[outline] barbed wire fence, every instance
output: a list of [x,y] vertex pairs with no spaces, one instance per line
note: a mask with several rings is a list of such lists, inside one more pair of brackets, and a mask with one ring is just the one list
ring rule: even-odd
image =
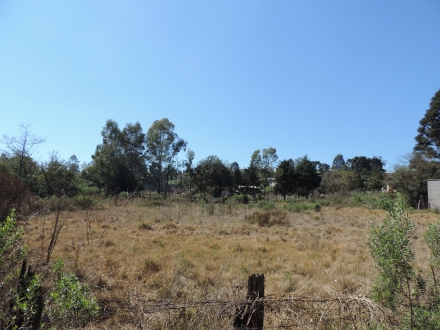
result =
[[374,329],[378,328],[393,329],[398,328],[399,322],[393,313],[383,308],[368,297],[356,295],[337,295],[333,297],[318,299],[308,296],[283,295],[279,296],[272,295],[266,296],[260,295],[248,287],[248,294],[246,298],[220,301],[212,300],[174,302],[170,300],[147,300],[137,296],[132,296],[125,299],[101,299],[101,303],[104,307],[102,311],[102,318],[110,317],[117,314],[120,321],[132,324],[134,328],[141,329],[342,329]]

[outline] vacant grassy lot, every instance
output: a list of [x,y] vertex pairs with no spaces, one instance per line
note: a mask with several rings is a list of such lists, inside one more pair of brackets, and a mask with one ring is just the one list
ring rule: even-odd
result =
[[[322,298],[345,294],[354,294],[368,296],[375,277],[374,266],[366,243],[369,233],[369,224],[373,217],[381,221],[386,211],[354,208],[323,207],[319,210],[288,211],[281,204],[269,205],[266,209],[236,204],[199,204],[182,201],[156,203],[143,199],[134,199],[127,202],[104,202],[99,210],[63,212],[59,218],[66,221],[55,247],[50,264],[58,258],[64,259],[65,267],[75,272],[83,282],[88,283],[102,306],[102,319],[89,327],[102,329],[127,328],[155,328],[153,316],[142,310],[142,301],[157,301],[183,304],[198,301],[225,301],[236,300],[245,296],[247,276],[254,273],[264,273],[266,280],[266,296],[293,296]],[[31,262],[44,271],[49,271],[49,266],[44,266],[55,214],[48,214],[28,221],[25,240],[30,249]],[[418,238],[415,248],[417,259],[421,264],[428,264],[429,252],[422,238],[427,224],[439,220],[437,213],[415,212],[411,215],[418,228]],[[162,314],[162,328],[175,328],[164,311],[157,311]],[[268,316],[265,325],[278,325],[277,321]],[[197,313],[197,309],[185,309],[183,313]],[[213,320],[209,328],[217,328]],[[192,328],[187,323],[180,328]]]

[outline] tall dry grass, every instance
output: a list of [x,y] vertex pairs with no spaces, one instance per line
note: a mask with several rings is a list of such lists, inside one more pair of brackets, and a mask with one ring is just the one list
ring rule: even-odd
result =
[[[233,312],[229,305],[196,307],[189,303],[214,301],[233,302],[244,298],[248,276],[253,273],[264,273],[266,280],[266,296],[271,297],[314,297],[318,299],[330,299],[336,296],[368,296],[376,274],[366,243],[369,233],[369,224],[372,218],[382,219],[385,211],[356,208],[322,207],[320,211],[286,212],[282,221],[259,224],[251,219],[261,209],[235,204],[210,204],[200,205],[183,201],[159,203],[141,199],[136,199],[123,203],[116,201],[107,202],[98,210],[78,211],[70,212],[53,251],[51,262],[61,257],[65,262],[65,267],[75,272],[83,282],[87,282],[102,305],[102,317],[91,328],[107,329],[156,328],[196,328],[201,320],[208,320],[211,329],[222,328]],[[50,240],[49,233],[55,222],[56,214],[47,214],[28,222],[25,240],[30,249],[30,261],[45,272],[50,270],[44,262]],[[417,226],[419,239],[415,247],[416,255],[420,266],[428,263],[429,251],[421,238],[428,223],[438,221],[439,215],[421,212],[411,215]],[[172,312],[165,308],[152,313],[147,307],[152,302],[162,302],[158,306],[189,306],[185,309],[177,308]],[[289,312],[281,310],[265,319],[266,325],[280,325],[280,315]],[[193,324],[186,324],[183,320],[192,320]]]

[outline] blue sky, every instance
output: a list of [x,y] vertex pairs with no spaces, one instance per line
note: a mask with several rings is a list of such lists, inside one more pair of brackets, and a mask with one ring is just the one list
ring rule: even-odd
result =
[[419,120],[423,117],[435,92],[440,89],[440,0],[342,1],[260,1],[256,0],[242,1],[23,1],[1,0],[0,5],[0,134],[18,135],[20,123],[28,123],[35,134],[46,137],[46,142],[40,147],[38,158],[44,161],[53,149],[66,159],[74,153],[81,162],[89,162],[97,144],[102,142],[100,133],[107,119],[114,119],[123,128],[126,123],[140,122],[145,132],[156,119],[169,118],[175,125],[175,130],[195,152],[197,161],[212,154],[246,168],[253,150],[274,147],[280,159],[295,158],[308,155],[310,159],[330,164],[339,152],[347,159],[356,156],[382,156],[389,169],[413,148]]

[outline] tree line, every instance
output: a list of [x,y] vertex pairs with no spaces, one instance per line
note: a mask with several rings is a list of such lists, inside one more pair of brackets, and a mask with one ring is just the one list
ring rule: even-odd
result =
[[217,198],[225,193],[260,194],[275,193],[283,196],[294,195],[308,198],[314,190],[323,195],[332,195],[353,191],[379,191],[387,183],[402,193],[409,204],[414,205],[426,191],[426,179],[440,178],[440,90],[431,99],[430,107],[421,121],[413,153],[407,156],[408,164],[396,166],[392,177],[386,176],[384,168],[385,162],[379,157],[358,156],[345,160],[342,154],[336,155],[331,165],[311,160],[306,156],[295,159],[279,160],[274,147],[253,151],[247,167],[241,169],[237,162],[228,163],[213,154],[195,163],[195,152],[188,148],[188,142],[178,136],[173,123],[167,118],[155,121],[145,133],[139,122],[127,124],[121,129],[116,121],[107,120],[101,132],[102,142],[97,146],[90,163],[81,165],[75,155],[66,160],[60,158],[56,152],[51,153],[47,161],[37,162],[33,157],[34,150],[46,140],[33,134],[27,125],[20,125],[21,132],[19,136],[4,135],[1,141],[4,147],[0,156],[0,171],[19,179],[34,193],[40,197],[65,196],[71,197],[95,194],[114,195],[123,192],[138,192],[146,189],[155,191],[166,196],[170,190],[181,189],[190,194],[209,194]]
[[[56,152],[51,153],[47,161],[39,163],[32,157],[32,151],[45,140],[33,134],[26,125],[21,125],[21,135],[17,137],[3,136],[3,142],[6,147],[0,157],[0,169],[20,179],[36,194],[41,197],[60,196],[66,195],[71,197],[83,194],[95,194],[114,195],[123,192],[137,192],[145,189],[154,190],[165,195],[172,189],[184,189],[191,194],[209,194],[218,198],[222,193],[265,194],[269,192],[285,196],[295,194],[302,197],[309,197],[312,191],[319,188],[321,193],[335,193],[344,189],[358,189],[369,190],[380,189],[384,162],[379,158],[356,157],[345,162],[342,155],[337,155],[331,168],[328,164],[310,160],[307,156],[279,161],[274,147],[256,150],[252,153],[248,167],[242,169],[237,162],[229,163],[220,159],[214,155],[209,156],[195,164],[195,152],[187,147],[188,143],[176,134],[174,125],[168,118],[155,121],[145,133],[140,123],[127,124],[122,130],[114,120],[107,120],[101,132],[102,142],[97,146],[91,162],[81,166],[75,154],[66,160],[60,158]],[[350,184],[343,184],[344,179]]]

